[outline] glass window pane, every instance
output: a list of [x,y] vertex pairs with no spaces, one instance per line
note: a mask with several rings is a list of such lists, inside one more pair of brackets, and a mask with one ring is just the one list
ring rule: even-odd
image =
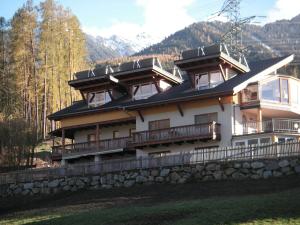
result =
[[289,101],[289,95],[288,84],[288,80],[286,79],[281,79],[281,101],[285,103],[288,103]]
[[[133,86],[133,87],[132,91],[134,95],[134,99],[138,100],[141,99],[145,99],[157,93],[157,90],[155,84],[151,83],[147,84],[144,84],[136,86]],[[136,90],[137,86],[138,88],[136,92]]]
[[235,145],[236,146],[245,146],[245,142],[243,141],[238,141],[240,142],[236,142]]
[[250,139],[252,140],[248,140],[248,145],[258,145],[258,139]]
[[262,99],[266,100],[275,101],[280,101],[280,94],[279,79],[277,79],[272,81],[271,81],[262,85]]
[[206,89],[210,87],[209,86],[208,74],[207,73],[205,74],[196,75],[195,77],[195,80],[196,88],[200,90],[202,89]]
[[260,144],[269,144],[271,142],[270,138],[261,138],[260,140]]
[[218,85],[223,82],[223,78],[221,74],[222,73],[218,71],[216,72],[211,72],[210,75],[210,86],[213,87],[217,86]]

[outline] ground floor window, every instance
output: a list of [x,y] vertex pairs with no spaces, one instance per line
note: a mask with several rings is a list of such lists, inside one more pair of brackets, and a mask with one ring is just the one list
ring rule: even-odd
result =
[[245,146],[246,145],[245,141],[237,141],[239,142],[235,142],[235,146],[240,147]]
[[160,151],[162,152],[157,152],[149,153],[149,156],[156,157],[161,157],[166,156],[171,153],[169,152],[171,151]]
[[267,144],[271,143],[271,139],[269,138],[260,138],[260,144]]

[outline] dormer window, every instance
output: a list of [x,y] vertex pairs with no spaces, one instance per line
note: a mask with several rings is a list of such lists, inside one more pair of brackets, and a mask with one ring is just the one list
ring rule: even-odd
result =
[[207,89],[209,88],[213,88],[217,86],[222,83],[224,82],[222,75],[220,71],[213,71],[208,73],[196,74],[195,77],[195,85],[196,89],[201,90]]
[[110,96],[109,91],[102,91],[100,92],[92,92],[88,93],[88,103],[89,107],[97,107],[105,104],[111,101],[111,97]]
[[134,85],[132,90],[133,94],[133,99],[138,100],[142,99],[146,99],[155,94],[158,92],[156,88],[155,84],[151,83],[146,83],[148,84],[144,84]]

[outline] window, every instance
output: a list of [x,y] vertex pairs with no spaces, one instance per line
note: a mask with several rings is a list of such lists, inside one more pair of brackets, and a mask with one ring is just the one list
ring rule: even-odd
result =
[[166,156],[171,152],[169,151],[161,151],[163,152],[159,152],[149,153],[149,156],[156,157],[161,157]]
[[129,131],[129,136],[132,137],[134,132],[136,132],[136,129],[134,128],[130,128]]
[[240,147],[242,147],[246,145],[245,142],[246,141],[237,141],[239,142],[235,142],[235,146]]
[[270,138],[260,138],[260,144],[268,144],[272,141],[271,140]]
[[215,87],[221,83],[223,82],[223,78],[221,72],[219,71],[212,71],[214,72],[200,74],[196,74],[195,77],[195,87],[199,90],[201,90]]
[[149,124],[149,130],[154,130],[161,129],[170,128],[170,120],[168,119],[165,119],[163,120],[150,121]]
[[118,138],[119,138],[119,131],[117,130],[115,131],[113,131],[113,139]]
[[257,84],[255,85],[250,85],[242,91],[242,101],[243,103],[247,102],[256,101],[258,100],[258,86]]
[[266,100],[275,101],[279,102],[280,100],[280,92],[279,79],[275,80],[274,80],[262,85],[262,99]]
[[210,85],[211,89],[212,87],[216,87],[218,85],[223,82],[223,78],[220,71],[215,71],[217,72],[211,72],[210,75]]
[[108,91],[104,91],[100,92],[94,92],[88,93],[88,105],[91,107],[95,107],[100,106],[111,101],[111,98]]
[[286,79],[281,79],[281,102],[288,103],[289,101],[289,93],[288,84],[288,80]]
[[202,74],[198,75],[195,76],[195,84],[196,88],[200,90],[209,88],[209,77],[207,72],[206,74]]
[[88,134],[87,138],[88,142],[92,142],[96,141],[96,135],[94,134]]
[[218,114],[216,113],[208,113],[210,114],[195,115],[195,124],[203,124],[210,123],[214,121],[217,122],[218,120]]
[[252,139],[248,140],[248,146],[254,145],[258,145],[258,139]]
[[157,93],[157,90],[155,84],[151,83],[147,83],[149,84],[134,85],[132,90],[133,94],[133,98],[136,100],[145,99]]

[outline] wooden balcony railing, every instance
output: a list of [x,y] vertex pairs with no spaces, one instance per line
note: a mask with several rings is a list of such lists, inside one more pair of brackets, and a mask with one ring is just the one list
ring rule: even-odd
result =
[[53,146],[52,149],[52,157],[54,158],[58,158],[62,156],[67,156],[84,154],[88,153],[103,152],[113,150],[122,149],[126,148],[128,144],[127,143],[133,138],[129,137],[121,137],[123,138],[118,138],[112,139],[102,140],[97,143],[96,141],[80,143],[72,144],[68,144],[64,146],[60,145],[61,146]]
[[171,143],[186,141],[197,140],[206,140],[210,139],[215,140],[220,139],[220,124],[214,122],[212,123],[202,124],[198,124],[168,128],[164,129],[153,130],[138,132],[133,133],[133,140],[131,144],[136,147],[138,146],[142,146],[158,144]]
[[252,122],[244,123],[242,133],[236,132],[236,135],[240,135],[258,133],[278,132],[291,133],[300,133],[300,120],[291,119],[273,118],[273,119],[260,122]]

